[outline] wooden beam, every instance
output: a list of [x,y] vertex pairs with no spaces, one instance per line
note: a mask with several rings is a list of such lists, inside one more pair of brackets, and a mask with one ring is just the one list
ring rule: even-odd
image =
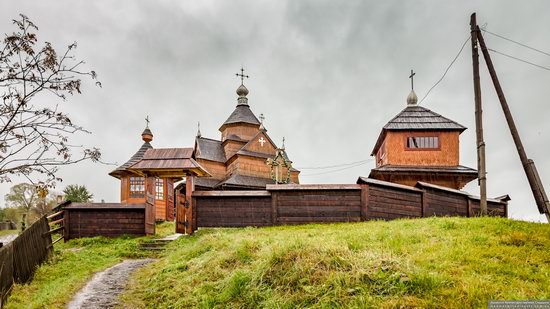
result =
[[60,237],[54,241],[49,245],[48,246],[47,248],[49,249],[53,247],[55,243],[59,242],[60,240],[64,239],[64,236],[62,236]]
[[266,189],[269,191],[286,190],[361,190],[361,186],[354,184],[281,184],[277,185],[266,185]]
[[54,225],[64,221],[64,218],[60,218],[62,219],[55,220],[48,223],[50,225]]
[[50,219],[63,214],[65,212],[62,210],[60,211],[59,211],[53,214],[47,216],[47,219]]
[[268,191],[194,191],[192,195],[196,197],[211,196],[209,197],[216,196],[264,196],[268,197],[272,195],[273,194]]
[[54,229],[44,233],[43,232],[43,236],[47,236],[55,233],[59,231],[64,229],[64,226],[60,226],[60,227]]

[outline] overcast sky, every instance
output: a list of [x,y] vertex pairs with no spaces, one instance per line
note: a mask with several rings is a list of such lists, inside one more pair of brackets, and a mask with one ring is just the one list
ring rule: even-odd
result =
[[[301,183],[354,183],[359,176],[368,176],[374,162],[343,170],[304,168],[337,165],[368,159],[382,126],[405,107],[410,88],[409,71],[415,69],[415,90],[421,99],[441,76],[469,35],[469,16],[477,11],[479,24],[487,23],[488,30],[549,52],[550,1],[273,1],[40,1],[4,0],[0,3],[0,33],[14,31],[11,21],[23,12],[39,27],[39,39],[62,49],[74,41],[78,42],[77,57],[86,61],[86,68],[96,70],[103,87],[99,88],[88,82],[84,84],[83,94],[71,97],[60,105],[74,120],[94,134],[73,136],[73,142],[101,148],[104,161],[122,164],[143,144],[140,135],[145,125],[144,117],[149,114],[155,147],[192,147],[199,120],[203,136],[220,139],[219,128],[237,104],[235,91],[240,82],[235,75],[243,64],[250,77],[246,82],[251,110],[257,115],[263,112],[268,133],[278,144],[285,136],[287,152],[297,168],[302,168]],[[549,120],[550,72],[493,53],[493,60],[529,157],[535,160],[542,179],[550,192],[550,124]],[[483,97],[489,197],[510,193],[509,215],[516,219],[539,221],[544,217],[539,215],[484,63],[481,58],[481,76]],[[471,53],[469,42],[445,78],[421,105],[469,127],[461,136],[460,164],[476,168],[475,135]],[[119,201],[119,181],[107,174],[115,167],[84,162],[76,166],[62,168],[60,174],[64,180],[56,189],[62,190],[68,184],[84,184],[94,195],[94,200]],[[485,39],[491,48],[549,67],[550,58],[488,34]],[[475,180],[464,189],[479,194]],[[1,196],[7,193],[11,184],[2,183],[0,189]],[[45,96],[35,100],[55,100]]]

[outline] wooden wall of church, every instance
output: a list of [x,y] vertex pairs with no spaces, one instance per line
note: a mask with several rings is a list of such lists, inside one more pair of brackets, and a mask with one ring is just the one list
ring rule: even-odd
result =
[[237,157],[229,164],[228,169],[228,174],[231,174],[233,172],[238,171],[238,174],[246,176],[265,178],[271,178],[270,173],[270,167],[266,163],[266,158],[262,158],[245,156],[237,155]]
[[226,167],[224,163],[216,162],[197,158],[196,160],[201,166],[205,168],[212,177],[218,179],[222,179],[226,177]]
[[223,144],[223,148],[225,156],[228,160],[230,158],[236,153],[243,147],[245,143],[236,141],[226,140]]
[[236,124],[227,126],[222,130],[222,134],[221,138],[222,142],[230,135],[234,135],[244,140],[249,140],[256,136],[259,131],[259,126],[250,124],[238,123],[240,124]]
[[388,131],[385,141],[385,149],[386,159],[384,160],[385,164],[402,165],[420,165],[443,166],[455,166],[459,165],[459,132],[455,131],[447,132],[439,132],[435,133],[428,131],[415,131],[413,136],[420,136],[424,135],[429,136],[439,135],[440,149],[428,150],[406,150],[406,139],[412,132]]

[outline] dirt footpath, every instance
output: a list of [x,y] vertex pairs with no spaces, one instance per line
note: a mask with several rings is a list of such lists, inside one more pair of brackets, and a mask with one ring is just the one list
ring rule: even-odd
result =
[[0,242],[6,245],[11,242],[16,238],[17,238],[18,234],[16,233],[14,234],[10,234],[2,236],[0,236]]
[[117,304],[118,296],[124,289],[132,272],[149,263],[155,261],[152,259],[141,259],[137,260],[126,260],[105,270],[94,275],[84,288],[77,293],[66,307],[70,309],[85,308],[114,308]]

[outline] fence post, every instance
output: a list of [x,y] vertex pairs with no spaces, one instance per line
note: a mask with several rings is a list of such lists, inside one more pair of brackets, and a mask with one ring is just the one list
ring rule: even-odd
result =
[[369,185],[367,184],[361,184],[361,221],[365,221],[368,220],[368,212],[369,194]]

